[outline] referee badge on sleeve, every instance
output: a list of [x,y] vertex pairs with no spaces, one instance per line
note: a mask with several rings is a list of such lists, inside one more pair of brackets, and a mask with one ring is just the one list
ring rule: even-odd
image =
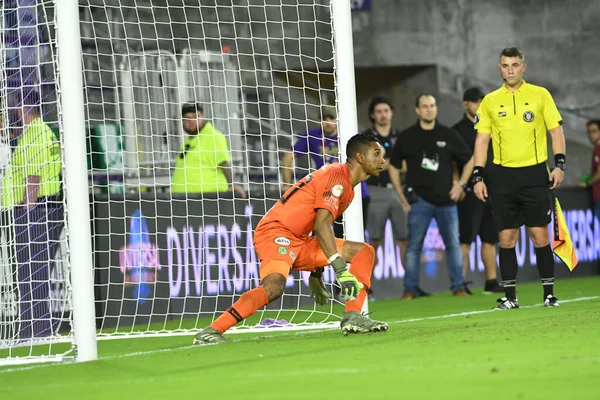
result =
[[474,117],[474,126],[476,127],[480,120],[479,114],[477,112]]
[[530,111],[526,111],[523,115],[523,118],[525,122],[532,122],[534,119],[534,113]]

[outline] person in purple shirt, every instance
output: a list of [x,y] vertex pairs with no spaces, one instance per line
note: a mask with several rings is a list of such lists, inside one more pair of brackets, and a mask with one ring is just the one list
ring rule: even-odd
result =
[[[332,113],[324,112],[322,118],[320,127],[309,130],[298,139],[292,147],[291,151],[285,154],[282,160],[281,176],[283,181],[282,188],[283,193],[292,185],[292,166],[295,156],[309,154],[312,164],[312,169],[317,170],[324,165],[339,161],[339,148],[336,116]],[[368,194],[366,182],[362,182],[361,185],[363,205],[363,223],[367,213],[368,204],[370,199]],[[343,237],[343,229],[341,221],[336,221],[334,228],[336,237]],[[296,176],[297,179],[301,177]]]

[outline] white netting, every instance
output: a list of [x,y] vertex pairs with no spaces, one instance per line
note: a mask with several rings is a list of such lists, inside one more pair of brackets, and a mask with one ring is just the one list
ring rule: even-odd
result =
[[[281,197],[281,160],[292,145],[310,129],[319,128],[324,108],[335,104],[332,28],[329,1],[191,1],[116,1],[104,0],[81,7],[84,78],[91,151],[97,310],[99,317],[99,337],[186,333],[207,325],[248,290],[258,285],[258,261],[252,243],[252,232],[261,216]],[[282,299],[239,326],[250,329],[267,318],[295,323],[299,327],[338,320],[330,306],[315,309],[306,284],[307,275],[292,273]],[[327,162],[338,157],[337,138],[326,142],[316,137],[295,156],[294,182],[323,157],[323,145],[328,148]],[[203,121],[182,122],[182,107],[186,104],[201,106],[206,124],[199,135],[195,133]]]
[[57,100],[60,89],[57,80],[56,34],[51,1],[21,0],[6,0],[1,3],[0,50],[2,65],[0,72],[0,92],[2,115],[0,141],[0,177],[1,181],[0,212],[0,364],[55,360],[59,360],[71,352],[71,345],[62,343],[72,341],[70,288],[65,204],[63,200],[63,182],[62,177],[63,153],[60,141],[60,105]]
[[[4,0],[2,4],[2,91],[4,123],[0,140],[0,162],[6,182],[7,172],[21,165],[14,161],[18,142],[9,140],[22,122],[15,113],[19,106],[11,99],[18,94],[26,97],[33,89],[39,93],[42,117],[59,139],[62,135],[58,74],[61,62],[82,62],[86,130],[91,208],[97,326],[100,338],[187,334],[207,325],[244,293],[259,284],[259,262],[252,244],[252,232],[258,221],[282,195],[282,168],[293,160],[291,180],[295,181],[324,162],[337,161],[339,145],[334,128],[324,140],[320,127],[324,114],[332,114],[335,123],[336,96],[332,21],[330,0],[309,1],[203,0],[100,0],[80,1],[82,60],[57,60],[56,18],[62,4],[55,0]],[[4,204],[0,227],[0,357],[8,362],[59,360],[71,352],[71,298],[67,240],[64,217],[69,207],[62,199],[62,191],[86,189],[60,186],[61,191],[44,190],[44,201],[54,202],[57,212],[51,217],[46,205],[25,213],[30,224],[19,226],[13,206]],[[340,320],[335,303],[317,309],[308,294],[307,274],[292,273],[283,297],[239,326],[247,330],[268,319],[292,323],[282,329],[306,329]],[[47,257],[41,275],[20,273],[17,248],[34,246]],[[41,234],[20,244],[19,232],[30,229],[33,213],[44,210]],[[63,147],[41,158],[48,171],[62,164]],[[63,174],[85,165],[67,165]],[[23,290],[37,284],[45,291]],[[333,282],[331,271],[325,271],[326,282]],[[294,158],[284,157],[295,144]],[[39,307],[27,315],[27,304]],[[182,119],[182,107],[187,104],[186,119]],[[29,321],[29,336],[22,331]]]

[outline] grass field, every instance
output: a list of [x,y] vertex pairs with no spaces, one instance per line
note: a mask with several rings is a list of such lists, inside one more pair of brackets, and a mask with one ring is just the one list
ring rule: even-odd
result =
[[600,399],[600,277],[559,280],[556,285],[556,294],[562,302],[560,308],[541,308],[541,287],[539,283],[519,285],[519,299],[522,309],[491,313],[496,297],[479,294],[468,298],[455,298],[446,293],[407,302],[378,300],[370,305],[373,318],[391,322],[387,333],[343,337],[339,330],[331,330],[293,333],[269,331],[265,334],[242,334],[229,336],[232,342],[218,346],[190,347],[191,337],[150,338],[99,342],[100,361],[87,363],[5,368],[0,369],[0,399],[212,399],[387,399],[408,398],[441,399],[546,399],[553,398]]

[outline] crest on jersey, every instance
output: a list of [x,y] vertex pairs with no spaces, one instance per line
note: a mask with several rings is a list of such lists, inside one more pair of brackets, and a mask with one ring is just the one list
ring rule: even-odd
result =
[[344,189],[342,185],[335,185],[332,189],[332,195],[336,197],[340,197],[342,194]]
[[523,118],[525,122],[532,122],[534,119],[534,113],[530,111],[526,111],[523,115]]

